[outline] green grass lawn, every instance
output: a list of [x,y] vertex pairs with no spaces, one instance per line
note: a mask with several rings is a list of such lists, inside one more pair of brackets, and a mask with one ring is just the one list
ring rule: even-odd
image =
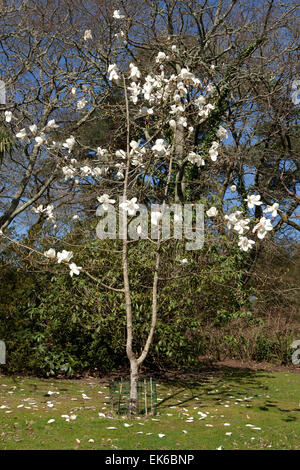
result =
[[[0,450],[13,449],[47,450],[62,449],[141,450],[179,450],[216,449],[222,446],[223,450],[232,449],[300,449],[300,374],[288,372],[269,372],[224,368],[223,372],[202,374],[176,382],[158,382],[158,414],[153,417],[110,417],[109,386],[95,379],[75,380],[61,380],[0,376]],[[63,415],[75,415],[76,419],[68,421]],[[48,395],[47,392],[59,392]]]

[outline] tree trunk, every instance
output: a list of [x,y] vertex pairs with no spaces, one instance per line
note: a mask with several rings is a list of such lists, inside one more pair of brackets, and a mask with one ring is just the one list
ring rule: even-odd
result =
[[130,364],[130,399],[129,410],[130,414],[134,415],[137,413],[138,403],[138,364],[136,359],[131,359]]

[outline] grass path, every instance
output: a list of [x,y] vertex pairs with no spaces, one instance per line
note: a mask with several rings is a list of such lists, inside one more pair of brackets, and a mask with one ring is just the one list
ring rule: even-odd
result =
[[235,449],[300,449],[300,375],[289,372],[242,371],[226,368],[222,374],[215,377],[211,375],[203,375],[183,383],[158,383],[158,416],[141,418],[110,417],[109,392],[108,386],[95,379],[77,380],[61,380],[0,376],[0,450],[12,449],[49,450],[59,449],[158,450]]

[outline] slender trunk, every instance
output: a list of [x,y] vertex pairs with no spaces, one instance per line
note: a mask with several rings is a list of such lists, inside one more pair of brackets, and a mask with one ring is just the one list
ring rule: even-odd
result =
[[138,405],[138,380],[139,370],[137,360],[133,357],[130,361],[130,401],[129,408],[130,414],[135,414],[137,413]]

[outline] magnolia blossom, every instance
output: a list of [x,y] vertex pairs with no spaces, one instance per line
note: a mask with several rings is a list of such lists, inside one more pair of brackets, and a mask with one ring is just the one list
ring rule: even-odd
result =
[[220,126],[219,127],[216,134],[219,139],[227,138],[228,136],[227,131],[224,127]]
[[160,63],[166,59],[167,57],[165,53],[163,52],[159,52],[156,58],[156,63]]
[[133,80],[138,80],[141,76],[141,74],[138,68],[132,63],[129,64],[130,72],[130,78]]
[[6,122],[9,122],[7,123],[11,122],[13,115],[11,111],[5,111],[5,118]]
[[121,15],[120,12],[120,10],[115,10],[113,13],[113,18],[116,19],[124,19],[125,17],[125,15]]
[[33,135],[36,135],[37,131],[37,125],[35,124],[31,125],[29,127],[30,130]]
[[277,203],[275,203],[271,206],[267,206],[265,210],[262,212],[267,213],[271,213],[271,214],[274,219],[277,215],[277,211],[279,207],[279,204]]
[[91,30],[86,30],[84,33],[83,39],[85,40],[85,41],[89,39],[93,39],[92,33]]
[[78,101],[77,104],[77,109],[80,110],[84,108],[86,106],[87,102],[85,99],[82,99]]
[[190,152],[187,157],[188,161],[192,163],[193,164],[197,164],[199,166],[204,166],[205,164],[205,162],[202,157],[194,152]]
[[216,141],[215,140],[212,144],[210,149],[209,150],[209,154],[211,158],[212,161],[216,161],[217,160],[218,152],[217,150],[219,146],[219,143]]
[[114,199],[110,199],[109,195],[107,194],[103,194],[102,196],[98,197],[97,198],[97,199],[101,204],[104,210],[107,211],[108,211],[109,207],[111,204],[115,204],[116,201]]
[[81,174],[83,177],[86,176],[93,176],[93,172],[92,168],[86,165],[80,168]]
[[65,181],[66,181],[73,178],[75,176],[76,172],[76,171],[73,167],[69,167],[67,166],[62,168],[62,171],[65,177]]
[[214,217],[218,215],[218,209],[217,211],[216,207],[212,206],[209,210],[206,211],[207,216],[210,217]]
[[69,262],[73,256],[73,253],[65,250],[61,251],[63,252],[58,252],[57,255],[57,261],[59,264],[64,261],[65,262]]
[[243,251],[247,252],[248,250],[252,248],[255,243],[253,240],[249,239],[248,238],[244,236],[240,236],[239,239],[238,245]]
[[41,135],[36,137],[35,136],[35,140],[38,146],[39,146],[45,143],[46,142],[46,138],[44,133],[41,133]]
[[241,235],[243,234],[245,230],[249,230],[249,227],[250,219],[248,218],[244,219],[239,219],[235,224],[233,228],[233,229]]
[[231,185],[230,188],[231,191],[234,192],[237,190],[237,186],[235,185]]
[[186,258],[182,258],[184,259],[179,260],[179,263],[184,264],[188,264],[188,260]]
[[55,119],[52,119],[48,121],[45,127],[46,132],[47,131],[51,131],[49,130],[60,127],[56,124]]
[[260,201],[261,197],[260,195],[248,195],[246,199],[244,199],[247,203],[248,204],[248,208],[253,208],[254,206],[258,206],[262,205],[262,201]]
[[81,270],[82,270],[82,267],[77,266],[75,263],[70,263],[72,264],[69,264],[70,271],[70,275],[72,278],[74,274],[77,275],[79,275]]
[[128,91],[130,91],[131,92],[130,99],[135,105],[138,101],[138,96],[140,95],[141,89],[140,84],[135,82],[131,82],[130,86],[127,87]]
[[33,207],[32,210],[34,212],[37,214],[40,214],[44,212],[44,210],[43,205],[39,205],[37,208]]
[[120,77],[118,73],[118,69],[116,64],[110,64],[108,68],[109,80],[112,81],[117,81],[121,78]]
[[32,210],[34,213],[39,214],[46,213],[47,215],[47,220],[49,220],[53,221],[54,220],[53,209],[54,211],[54,207],[51,203],[50,205],[47,205],[44,209],[43,205],[39,205],[37,208],[33,207]]
[[123,150],[117,150],[115,153],[115,155],[119,158],[126,159],[126,152]]
[[51,248],[50,249],[44,252],[44,255],[48,258],[52,259],[56,258],[56,253],[55,249]]
[[127,200],[119,205],[121,209],[127,211],[130,216],[135,216],[138,209],[139,209],[139,205],[136,203],[137,199],[136,197],[135,197],[130,200]]
[[96,152],[97,156],[102,157],[106,157],[108,154],[108,150],[104,148],[98,147],[97,148]]
[[257,235],[259,239],[263,239],[267,233],[269,231],[273,230],[273,227],[269,219],[267,219],[264,217],[262,217],[257,225],[256,224],[252,231],[253,233],[257,232]]
[[23,140],[27,138],[27,134],[25,128],[24,128],[20,130],[16,135],[17,138],[21,140]]
[[227,220],[227,227],[230,231],[233,228],[240,218],[242,213],[242,211],[235,211],[235,212],[229,215],[225,215],[225,220]]
[[71,135],[69,138],[68,137],[64,143],[63,142],[63,147],[68,149],[68,151],[70,154],[76,142],[74,136]]
[[154,146],[152,146],[152,150],[156,156],[162,156],[166,155],[167,151],[167,149],[164,143],[164,139],[157,139]]
[[176,127],[176,121],[174,119],[170,119],[172,120],[169,120],[169,124],[172,129],[175,129]]

